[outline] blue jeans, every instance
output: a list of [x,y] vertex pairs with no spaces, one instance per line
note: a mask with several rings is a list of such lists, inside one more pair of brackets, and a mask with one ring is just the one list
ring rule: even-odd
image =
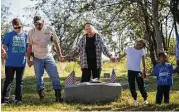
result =
[[37,83],[37,90],[40,90],[45,88],[44,85],[43,74],[44,76],[44,69],[45,69],[51,80],[52,81],[53,89],[57,90],[61,90],[60,79],[58,75],[58,72],[56,64],[54,59],[52,58],[54,57],[50,57],[43,59],[39,59],[35,57],[34,58],[34,67]]

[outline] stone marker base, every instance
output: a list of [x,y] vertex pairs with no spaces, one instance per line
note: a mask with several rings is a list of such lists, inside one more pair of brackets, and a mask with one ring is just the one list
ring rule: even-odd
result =
[[104,82],[100,83],[96,83],[84,82],[86,83],[81,83],[77,84],[69,85],[64,88],[64,101],[68,102],[75,101],[87,103],[91,102],[106,101],[113,101],[119,98],[120,98],[121,94],[122,88],[120,83],[108,83]]

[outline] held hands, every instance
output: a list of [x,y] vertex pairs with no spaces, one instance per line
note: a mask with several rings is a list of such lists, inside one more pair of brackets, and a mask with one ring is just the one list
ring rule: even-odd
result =
[[110,60],[113,62],[120,62],[120,61],[122,57],[112,56],[111,55]]
[[59,55],[58,57],[59,61],[63,62],[66,61],[74,61],[75,59],[75,57],[71,56],[73,55],[68,54],[64,56],[63,55]]
[[110,61],[115,62],[117,61],[117,57],[115,56],[111,56],[110,59]]
[[64,61],[65,57],[66,56],[61,55],[58,57],[59,61]]
[[29,67],[33,66],[33,61],[29,60],[27,60],[27,63]]

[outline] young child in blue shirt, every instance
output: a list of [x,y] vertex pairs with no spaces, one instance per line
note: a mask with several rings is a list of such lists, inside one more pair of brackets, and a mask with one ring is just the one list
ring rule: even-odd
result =
[[170,89],[173,84],[173,79],[172,74],[177,71],[176,70],[175,68],[174,70],[172,64],[168,63],[168,58],[167,53],[163,52],[161,52],[161,54],[160,52],[158,56],[159,58],[159,62],[154,68],[152,72],[152,75],[157,77],[157,87],[156,100],[156,104],[161,104],[162,102],[163,96],[164,98],[164,103],[169,103],[170,95]]

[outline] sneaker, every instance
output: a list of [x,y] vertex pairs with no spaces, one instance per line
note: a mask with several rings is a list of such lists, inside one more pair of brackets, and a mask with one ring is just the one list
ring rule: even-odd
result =
[[144,104],[148,105],[149,103],[146,99],[143,104]]
[[134,100],[134,105],[137,106],[138,106],[139,103],[138,100]]
[[2,104],[1,102],[1,106],[7,105],[8,103],[7,102],[3,102]]
[[7,97],[2,97],[1,100],[1,106],[9,104],[9,98]]
[[62,95],[61,94],[61,90],[55,90],[56,103],[57,102],[63,102],[63,98],[61,97]]

